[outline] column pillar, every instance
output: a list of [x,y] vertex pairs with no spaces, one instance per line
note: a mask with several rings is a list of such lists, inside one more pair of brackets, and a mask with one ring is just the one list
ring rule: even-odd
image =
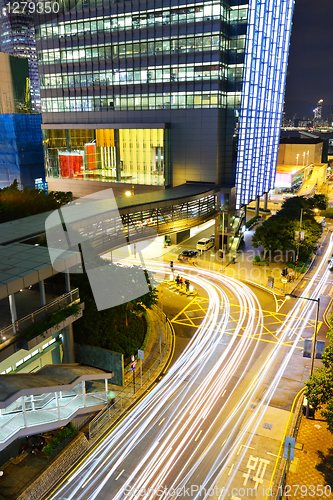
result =
[[24,421],[25,427],[28,427],[27,418],[27,416],[25,404],[25,398],[23,395],[21,398],[22,409],[23,411]]
[[219,215],[215,218],[215,222],[214,229],[215,237],[214,246],[215,250],[218,250],[219,248],[219,238],[220,220],[221,216]]
[[268,193],[266,193],[268,192],[264,193],[264,210],[267,210],[268,204]]
[[255,216],[259,216],[260,200],[260,198],[259,195],[256,199],[255,215]]
[[75,363],[74,339],[73,332],[73,328],[72,324],[70,324],[62,330],[62,338],[63,354],[63,358],[62,363],[67,364]]
[[61,419],[60,411],[59,400],[58,394],[57,392],[54,393],[55,395],[56,402],[58,417],[59,422]]
[[70,274],[68,270],[66,270],[65,273],[65,277],[66,293],[67,293],[71,291],[70,278]]
[[41,304],[43,308],[46,304],[46,300],[45,289],[44,280],[41,280],[39,283],[39,287],[41,303]]
[[108,388],[108,379],[105,379],[105,395],[106,401],[107,403]]
[[85,385],[85,381],[83,381],[81,382],[82,386],[82,390],[84,405],[85,408],[86,406],[86,394]]
[[17,314],[16,309],[15,298],[14,294],[8,296],[9,300],[9,302],[11,317],[12,323],[15,323],[17,320]]

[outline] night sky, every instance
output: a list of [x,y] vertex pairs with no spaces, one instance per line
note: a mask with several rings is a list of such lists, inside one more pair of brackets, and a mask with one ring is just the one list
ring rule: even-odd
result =
[[326,118],[330,113],[328,106],[333,104],[333,0],[296,0],[295,2],[287,78],[285,99],[286,103],[285,108],[286,116],[291,118],[296,111],[300,118],[313,116],[312,111],[316,103],[321,97],[324,101],[323,114]]

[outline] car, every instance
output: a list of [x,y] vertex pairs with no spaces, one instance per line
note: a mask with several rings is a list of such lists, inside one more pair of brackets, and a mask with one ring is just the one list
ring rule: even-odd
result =
[[196,249],[201,251],[205,251],[213,247],[214,245],[214,239],[210,238],[202,238],[202,239],[198,241],[196,245]]
[[198,255],[198,252],[194,250],[183,250],[178,256],[178,260],[183,261],[190,261],[196,259]]

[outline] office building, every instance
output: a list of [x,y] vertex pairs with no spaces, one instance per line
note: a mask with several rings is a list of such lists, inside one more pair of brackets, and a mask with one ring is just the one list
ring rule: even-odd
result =
[[41,124],[41,114],[31,114],[29,107],[30,98],[26,93],[26,80],[28,76],[28,62],[26,58],[18,57],[0,52],[0,63],[1,67],[0,80],[0,189],[8,186],[16,179],[22,187],[26,186],[30,188],[44,188],[45,178],[42,143]]
[[[34,18],[33,14],[28,12],[32,8],[26,4],[14,3],[10,4],[5,0],[0,0],[0,51],[17,56],[23,57],[28,60],[29,70],[30,91],[32,107],[35,112],[40,112],[40,94],[39,85],[35,35]],[[24,7],[25,11],[21,11]]]
[[89,183],[92,190],[102,189],[107,183],[170,187],[188,182],[209,183],[224,187],[223,205],[228,208],[230,191],[236,186],[235,205],[237,209],[273,188],[278,149],[293,6],[293,0],[257,0],[197,1],[150,0],[144,1],[87,2],[62,6],[57,14],[40,16],[36,33],[43,119],[44,149],[47,177],[51,189],[70,190],[77,194],[80,185]]

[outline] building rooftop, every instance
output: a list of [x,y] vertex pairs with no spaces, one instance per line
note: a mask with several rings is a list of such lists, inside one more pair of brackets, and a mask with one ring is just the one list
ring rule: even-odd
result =
[[309,137],[304,134],[302,137],[280,137],[280,144],[315,144],[322,143],[323,139],[319,137]]
[[[66,222],[83,221],[86,217],[90,225],[93,216],[100,216],[105,213],[118,209],[120,213],[125,213],[132,210],[136,207],[142,209],[143,206],[154,204],[170,205],[174,201],[179,199],[186,201],[187,198],[195,198],[206,192],[217,189],[216,184],[194,183],[186,183],[172,188],[134,195],[130,197],[122,197],[116,198],[116,205],[112,199],[103,199],[103,191],[96,193],[96,201],[92,196],[89,200],[86,198],[84,203],[79,199],[74,201],[70,211],[67,212]],[[12,221],[0,224],[0,245],[21,241],[44,233],[46,219],[55,211],[49,211],[43,213]]]
[[55,271],[51,264],[48,248],[39,246],[35,246],[22,243],[15,243],[4,246],[0,246],[0,299],[4,298],[32,285],[46,279],[59,272],[59,265],[62,266],[64,271],[81,262],[80,254],[78,252],[66,251],[62,252],[59,262],[57,260],[57,271]]
[[45,221],[48,216],[53,212],[49,211],[43,213],[30,216],[20,219],[18,219],[0,224],[0,245],[6,244],[11,242],[20,241],[29,237],[41,234],[45,232]]
[[199,196],[204,193],[217,188],[216,184],[206,183],[188,183],[160,191],[153,191],[151,192],[138,194],[130,197],[121,197],[116,199],[119,210],[134,207],[139,207],[143,205],[159,203],[160,202],[170,202],[179,199],[185,199],[189,197]]
[[100,369],[78,364],[63,364],[61,365],[48,365],[33,374],[27,373],[22,373],[4,375],[0,375],[0,408],[4,408],[21,396],[34,395],[50,392],[68,391],[82,381],[89,380],[101,380],[113,378],[113,373],[104,371]]

